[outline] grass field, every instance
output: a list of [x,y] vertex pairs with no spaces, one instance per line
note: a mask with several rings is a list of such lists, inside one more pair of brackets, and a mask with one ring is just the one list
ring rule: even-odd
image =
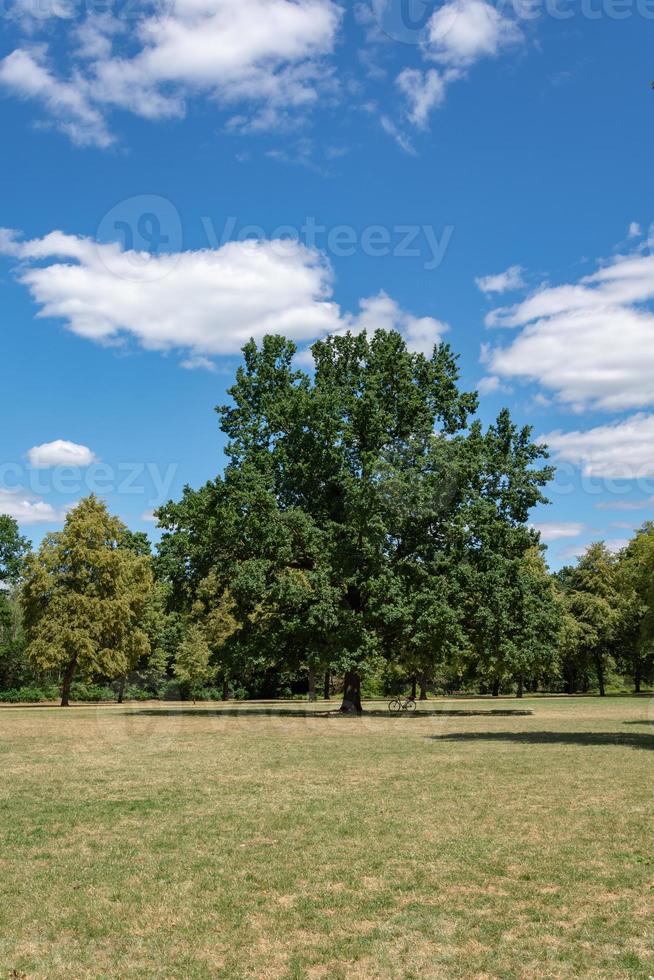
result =
[[651,698],[429,702],[426,708],[450,713],[391,718],[383,711],[361,719],[269,713],[273,706],[140,705],[57,708],[0,707],[0,976],[39,978],[427,978],[649,977],[654,974],[654,702]]

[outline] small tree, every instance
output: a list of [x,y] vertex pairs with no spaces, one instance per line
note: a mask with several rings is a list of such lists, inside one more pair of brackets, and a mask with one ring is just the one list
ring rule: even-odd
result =
[[601,541],[591,545],[573,569],[567,569],[564,577],[566,609],[576,622],[575,637],[578,658],[587,658],[595,669],[600,695],[604,696],[606,692],[606,673],[614,663],[613,655],[624,612],[622,597],[619,590],[616,572],[616,559]]
[[151,560],[120,546],[126,528],[118,519],[109,515],[105,504],[92,495],[82,501],[69,513],[63,531],[47,535],[36,554],[28,559],[21,599],[28,641],[27,656],[33,667],[41,671],[57,669],[63,673],[61,706],[68,706],[72,681],[79,670],[84,676],[122,677],[138,659],[148,652],[148,639],[141,627],[143,612],[152,584]]
[[177,652],[174,669],[175,674],[180,681],[188,684],[194,704],[199,693],[215,675],[215,668],[210,665],[211,652],[202,629],[196,625],[191,625],[188,629],[186,636],[180,645]]

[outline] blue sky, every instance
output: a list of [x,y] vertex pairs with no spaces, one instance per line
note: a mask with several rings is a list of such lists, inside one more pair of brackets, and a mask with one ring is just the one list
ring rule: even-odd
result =
[[550,507],[535,515],[555,567],[600,536],[617,546],[652,513],[654,496],[654,259],[650,253],[654,4],[649,0],[523,0],[496,5],[480,0],[385,0],[340,5],[333,0],[116,0],[8,0],[1,8],[0,109],[3,136],[0,283],[3,335],[0,509],[14,514],[34,541],[60,524],[65,508],[90,489],[101,493],[130,526],[156,532],[148,514],[159,502],[214,475],[223,463],[215,406],[223,400],[244,338],[273,330],[291,334],[302,348],[329,331],[393,325],[419,350],[444,336],[460,354],[465,384],[482,387],[481,413],[488,422],[504,404],[548,439],[560,469]]

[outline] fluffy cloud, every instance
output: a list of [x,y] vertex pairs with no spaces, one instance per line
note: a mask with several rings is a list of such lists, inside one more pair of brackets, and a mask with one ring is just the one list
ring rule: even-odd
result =
[[307,340],[340,327],[339,309],[331,300],[331,271],[318,252],[294,243],[270,241],[231,242],[219,248],[150,256],[121,248],[117,243],[99,244],[89,239],[54,232],[41,239],[21,243],[5,241],[5,248],[21,260],[18,275],[40,308],[39,316],[63,319],[72,333],[101,343],[115,343],[129,337],[148,350],[183,350],[196,357],[236,353],[249,338],[277,332],[297,340]]
[[435,344],[439,343],[446,332],[450,329],[447,324],[432,317],[417,317],[401,309],[397,302],[382,291],[377,296],[360,300],[360,312],[356,315],[347,314],[344,318],[344,329],[357,333],[365,330],[371,333],[378,329],[399,331],[403,335],[410,350],[427,354],[431,353]]
[[634,479],[654,476],[654,415],[641,413],[625,420],[581,431],[562,432],[558,430],[539,437],[539,441],[547,444],[559,460],[572,463],[582,469],[584,475],[612,479]]
[[114,344],[130,340],[149,350],[182,352],[186,369],[211,368],[213,356],[236,354],[251,337],[259,340],[267,333],[280,333],[300,343],[347,330],[398,329],[412,350],[430,351],[449,327],[433,317],[417,317],[407,312],[385,293],[362,300],[358,314],[342,313],[332,297],[332,270],[322,254],[297,242],[252,240],[228,243],[219,248],[155,255],[126,250],[116,243],[101,243],[56,231],[40,239],[21,242],[15,232],[0,230],[0,250],[15,257],[19,263],[17,275],[39,306],[39,316],[61,319],[75,335],[100,343]]
[[525,285],[523,278],[523,268],[519,265],[515,265],[510,267],[505,271],[496,275],[491,275],[477,278],[475,282],[480,291],[486,294],[497,293],[499,294],[523,288]]
[[105,145],[111,141],[104,122],[104,111],[115,106],[151,119],[183,115],[185,98],[202,93],[227,105],[253,103],[260,107],[259,124],[275,125],[286,108],[301,109],[314,102],[329,73],[320,67],[320,59],[332,51],[343,10],[330,0],[178,0],[165,15],[153,9],[134,25],[107,15],[88,19],[72,34],[78,47],[69,52],[69,61],[79,62],[67,79],[58,79],[44,67],[45,49],[40,49],[37,56],[27,49],[17,49],[0,63],[0,82],[16,95],[41,101],[55,123],[78,142]]
[[498,56],[503,50],[521,41],[523,36],[515,20],[506,16],[485,0],[450,0],[437,9],[428,20],[421,45],[423,57],[439,64],[440,68],[423,71],[409,67],[400,73],[396,81],[406,100],[406,113],[412,123],[421,128],[426,128],[430,113],[444,102],[448,85],[464,77],[471,66],[481,58]]
[[442,63],[462,69],[483,57],[497,56],[502,50],[522,40],[522,34],[516,22],[499,11],[495,6],[482,0],[451,0],[436,10],[429,21],[425,52],[429,57]]
[[88,447],[64,440],[59,439],[52,442],[39,445],[30,449],[27,454],[30,464],[33,468],[47,468],[59,466],[67,466],[86,467],[97,461],[97,457]]
[[52,121],[78,145],[95,145],[106,148],[114,141],[108,130],[102,113],[91,104],[86,86],[77,75],[70,81],[62,81],[56,78],[45,64],[45,51],[41,47],[30,51],[18,49],[0,62],[0,85],[21,99],[35,99],[42,102]]
[[552,542],[563,539],[578,537],[586,530],[586,526],[582,523],[572,522],[543,522],[532,524],[533,528],[539,532],[541,539],[545,542]]
[[517,305],[493,310],[486,319],[488,327],[522,328],[513,343],[486,352],[490,375],[536,382],[556,393],[560,401],[579,409],[590,406],[608,410],[643,408],[654,404],[654,315],[644,304],[654,299],[654,255],[637,253],[615,257],[592,274],[571,285],[542,287]]
[[29,525],[39,523],[61,523],[65,517],[65,511],[56,509],[50,504],[40,499],[32,499],[20,491],[9,490],[0,488],[0,514],[5,514],[14,518],[20,525]]

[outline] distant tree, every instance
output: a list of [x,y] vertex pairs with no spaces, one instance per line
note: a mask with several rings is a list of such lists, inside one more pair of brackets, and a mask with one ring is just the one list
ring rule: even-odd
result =
[[20,535],[17,522],[10,516],[0,514],[0,583],[8,586],[17,582],[23,569],[25,559],[31,548],[31,544],[28,539]]
[[9,515],[0,515],[0,687],[10,687],[15,686],[28,679],[28,670],[25,658],[24,637],[22,632],[20,612],[16,602],[15,591],[25,567],[25,560],[31,548],[30,542],[20,534],[17,522]]
[[37,553],[28,559],[21,598],[28,641],[27,655],[34,668],[41,671],[57,669],[62,672],[62,707],[69,704],[71,684],[76,674],[122,677],[148,649],[148,639],[142,628],[143,613],[152,582],[150,560],[121,545],[125,534],[125,527],[117,518],[110,516],[104,503],[92,496],[82,500],[67,516],[63,530],[46,536]]
[[575,624],[573,633],[578,661],[587,659],[594,668],[601,697],[606,695],[606,674],[615,663],[614,656],[617,640],[623,619],[624,607],[617,575],[617,560],[602,541],[591,545],[580,559],[576,567],[568,569],[563,577],[566,611],[573,617]]
[[616,655],[620,668],[633,679],[635,692],[640,693],[642,682],[651,682],[654,678],[654,522],[647,522],[635,535],[618,557],[617,570],[617,583],[622,605],[622,615],[618,633]]
[[177,651],[174,668],[175,675],[183,683],[187,684],[191,693],[194,703],[204,687],[215,677],[215,668],[210,664],[211,652],[202,629],[196,625],[190,625]]
[[239,629],[240,625],[235,615],[235,602],[228,589],[223,588],[216,574],[213,570],[199,583],[196,600],[193,605],[192,612],[195,624],[202,629],[210,653],[214,676],[221,675],[223,687],[223,700],[227,700],[229,693],[229,680],[241,668],[238,659],[238,647],[229,646],[228,641]]
[[148,595],[143,614],[143,629],[147,636],[149,649],[145,663],[141,666],[155,690],[167,677],[172,675],[175,656],[184,634],[184,623],[181,615],[173,605],[172,600],[173,587],[170,582],[155,579],[153,587]]

